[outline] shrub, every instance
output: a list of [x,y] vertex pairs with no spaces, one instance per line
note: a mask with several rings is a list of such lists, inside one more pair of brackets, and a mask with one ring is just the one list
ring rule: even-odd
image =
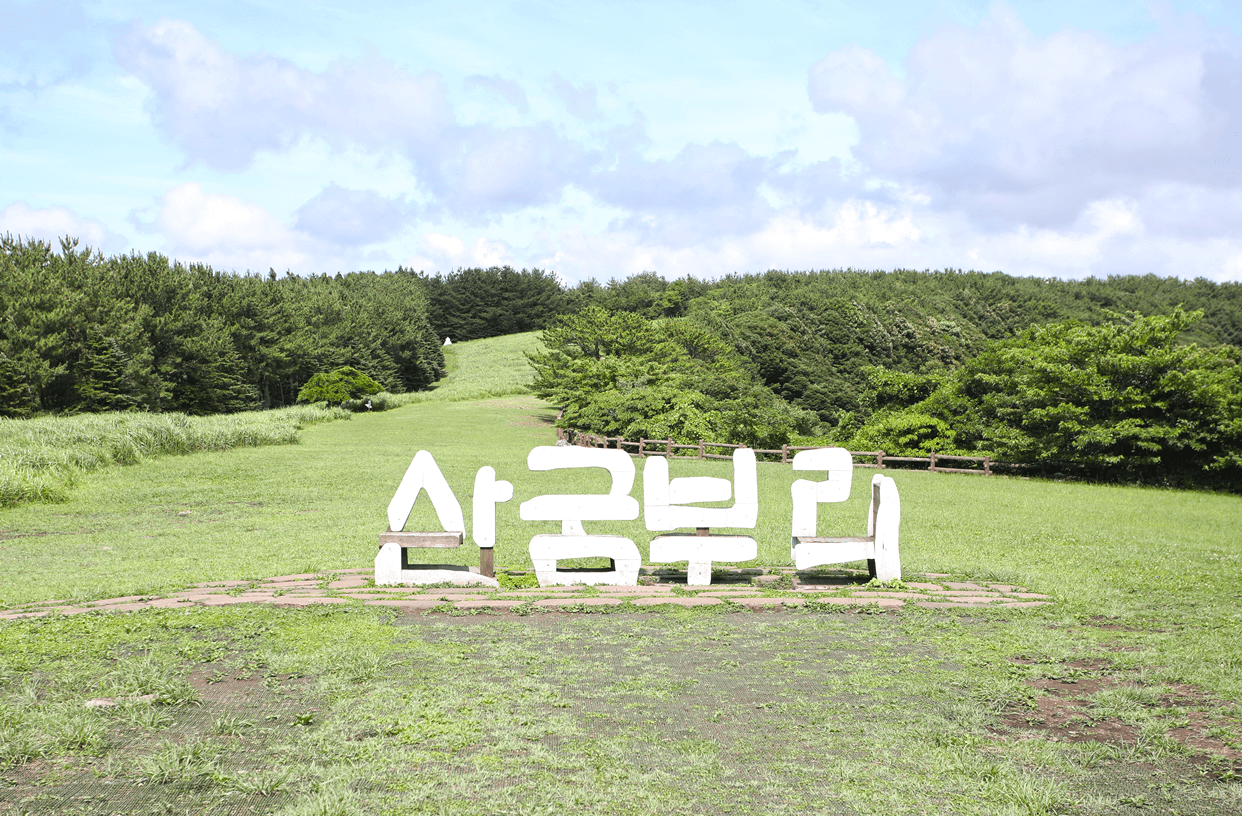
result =
[[346,365],[331,372],[321,372],[313,376],[300,390],[296,401],[302,403],[326,402],[332,405],[340,405],[349,400],[357,400],[367,395],[376,394],[382,390],[382,386],[368,375]]
[[[1242,365],[1236,348],[1225,346],[1205,348],[1178,340],[1203,314],[1176,309],[1168,316],[1119,315],[1114,323],[1094,327],[1074,322],[1034,326],[1018,338],[992,344],[982,353],[946,376],[924,400],[899,411],[875,413],[850,441],[851,449],[879,449],[902,454],[957,453],[990,454],[1000,461],[1080,468],[1086,474],[1168,484],[1217,486],[1237,492],[1242,474]],[[887,382],[908,385],[909,398],[917,396],[927,383],[889,375]]]
[[958,453],[955,433],[944,420],[914,411],[875,414],[849,441],[846,446],[853,451],[871,451],[882,450],[890,454],[901,456],[927,456],[932,453],[951,454]]

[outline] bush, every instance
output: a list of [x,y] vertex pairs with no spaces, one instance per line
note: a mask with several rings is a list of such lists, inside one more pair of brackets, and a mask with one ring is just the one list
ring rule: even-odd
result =
[[[1003,462],[1075,467],[1093,476],[1167,484],[1215,486],[1237,491],[1242,483],[1242,372],[1238,349],[1226,346],[1205,348],[1178,340],[1202,315],[1178,309],[1166,316],[1119,315],[1115,323],[1095,327],[1072,322],[1033,327],[1016,339],[996,343],[951,373],[924,400],[900,411],[874,414],[849,442],[853,450],[877,449],[906,454],[948,453],[989,454]],[[926,386],[907,377],[910,397]]]
[[796,433],[810,433],[819,422],[815,414],[792,406],[757,381],[735,350],[703,328],[680,319],[654,324],[633,313],[613,313],[599,307],[589,307],[574,315],[563,317],[541,335],[545,351],[527,355],[536,373],[530,391],[564,409],[558,426],[609,436],[675,440],[685,443],[706,439],[764,448],[778,448]]
[[900,456],[927,456],[932,453],[947,454],[958,454],[955,433],[945,420],[910,410],[904,412],[876,414],[845,445],[852,451],[884,451],[889,454]]
[[299,391],[297,401],[302,403],[326,402],[332,405],[341,405],[348,400],[357,400],[368,395],[378,394],[383,387],[368,375],[346,365],[331,372],[322,372],[314,375]]

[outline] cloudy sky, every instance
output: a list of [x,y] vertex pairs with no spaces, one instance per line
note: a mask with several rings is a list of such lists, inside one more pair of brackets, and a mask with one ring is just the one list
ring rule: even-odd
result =
[[191,2],[0,0],[0,232],[50,239],[69,233],[108,254],[153,251],[225,269],[311,273],[410,267],[431,272],[503,264],[552,270],[568,282],[656,271],[668,278],[783,269],[959,268],[1067,278],[1135,273],[1242,282],[1242,3],[1226,0],[1166,4],[1124,0],[1067,0],[900,2],[521,0],[470,2]]

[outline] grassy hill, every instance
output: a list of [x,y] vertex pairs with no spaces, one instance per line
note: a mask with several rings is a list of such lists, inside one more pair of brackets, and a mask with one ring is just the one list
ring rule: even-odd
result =
[[[901,551],[904,570],[1014,583],[1054,596],[1056,604],[1033,609],[937,610],[906,607],[899,614],[721,613],[721,607],[664,614],[390,618],[390,610],[350,605],[283,610],[247,605],[0,622],[0,769],[13,789],[55,794],[48,758],[62,778],[106,779],[89,792],[100,802],[138,794],[212,812],[245,800],[259,812],[289,814],[411,812],[751,813],[972,814],[1136,813],[1151,803],[1184,812],[1232,814],[1242,802],[1233,764],[1189,754],[1178,730],[1210,717],[1218,739],[1242,753],[1242,652],[1238,648],[1242,497],[1209,493],[896,471],[903,512]],[[370,566],[393,490],[417,449],[432,451],[469,520],[474,472],[486,464],[515,485],[515,499],[498,507],[498,568],[528,569],[527,542],[557,524],[521,522],[517,505],[536,494],[604,491],[604,473],[527,470],[528,451],[553,442],[552,408],[522,392],[529,335],[454,345],[449,376],[438,388],[394,410],[305,427],[297,444],[142,458],[130,466],[85,471],[63,502],[0,509],[0,603],[159,594],[188,584]],[[759,562],[788,565],[791,469],[760,464]],[[862,534],[870,471],[858,470],[849,502],[820,509],[821,531]],[[1060,742],[1037,729],[1064,688],[1085,696],[1072,737]],[[86,710],[82,701],[101,692],[162,695],[167,704]],[[628,535],[645,555],[650,537],[640,521],[586,524],[588,531]],[[673,475],[730,475],[727,462],[674,461]],[[424,496],[407,528],[437,528]],[[475,564],[476,549],[439,551],[444,560]],[[1113,740],[1087,731],[1101,722],[1129,729]]]
[[525,393],[534,373],[527,363],[526,354],[541,350],[540,332],[529,332],[457,343],[443,348],[448,374],[430,390],[399,395],[397,399],[398,404],[473,400]]

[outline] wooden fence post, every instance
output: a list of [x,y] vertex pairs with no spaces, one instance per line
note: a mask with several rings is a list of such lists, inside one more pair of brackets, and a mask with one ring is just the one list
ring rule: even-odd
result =
[[789,451],[789,447],[787,443],[782,446],[782,458],[781,460],[782,464],[787,464],[789,460],[788,457]]
[[930,455],[929,471],[934,472],[936,471],[936,453],[932,452]]
[[984,457],[984,476],[991,476],[991,461],[990,456]]
[[645,445],[647,440],[640,437],[637,453],[638,456],[641,457],[645,456]]
[[666,457],[671,458],[674,454],[672,444],[673,446],[673,440],[669,439],[665,441],[666,449]]
[[877,468],[882,469],[885,467],[883,462],[884,458],[884,451],[880,450],[877,454]]
[[705,458],[705,445],[704,440],[700,439],[699,441],[698,454],[697,458],[701,460]]

